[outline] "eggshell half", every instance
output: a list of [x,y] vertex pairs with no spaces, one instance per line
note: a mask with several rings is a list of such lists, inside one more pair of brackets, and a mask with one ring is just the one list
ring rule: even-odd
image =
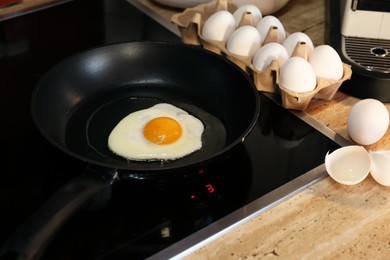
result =
[[390,186],[390,151],[370,151],[369,153],[371,160],[371,169],[370,173],[374,180],[378,182],[380,184],[384,186]]
[[366,178],[370,171],[371,165],[371,161],[368,153],[364,147],[356,145],[352,145],[339,148],[331,153],[327,152],[325,159],[325,166],[328,173],[331,178],[340,183],[346,185],[354,185],[359,183]]

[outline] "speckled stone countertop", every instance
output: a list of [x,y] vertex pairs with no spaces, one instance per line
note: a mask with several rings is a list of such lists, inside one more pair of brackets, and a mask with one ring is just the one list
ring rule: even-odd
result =
[[[369,176],[362,182],[353,186],[341,185],[327,177],[309,188],[234,229],[187,256],[186,259],[339,259],[390,259],[390,187],[381,186]],[[319,1],[309,0],[291,0],[286,6],[275,14],[280,20],[288,32],[302,31],[309,35],[315,45],[324,44],[325,6],[324,0]],[[315,100],[300,115],[315,121],[330,132],[333,139],[342,139],[347,144],[354,144],[347,133],[347,117],[350,110],[359,99],[347,95],[339,90],[331,101]],[[183,10],[165,7],[149,0],[129,0],[159,21],[165,21],[169,26],[170,16]],[[376,143],[365,148],[369,150],[390,150],[390,128],[384,137]],[[389,111],[390,104],[385,104]]]

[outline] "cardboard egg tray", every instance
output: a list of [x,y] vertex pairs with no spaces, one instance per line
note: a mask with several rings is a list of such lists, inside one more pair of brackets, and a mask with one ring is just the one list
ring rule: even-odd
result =
[[[220,10],[226,10],[232,13],[239,8],[228,0],[214,0],[204,4],[191,8],[187,8],[181,13],[176,14],[171,17],[171,22],[177,25],[181,34],[182,41],[186,44],[203,46],[203,48],[225,57],[233,62],[251,76],[258,91],[276,93],[280,94],[282,106],[288,109],[301,110],[305,110],[313,98],[318,99],[331,100],[341,85],[344,81],[350,79],[352,72],[350,65],[343,63],[343,77],[339,80],[333,80],[317,78],[317,83],[314,90],[307,92],[296,92],[288,90],[279,84],[279,76],[280,66],[277,60],[272,61],[270,65],[264,71],[260,73],[253,67],[251,58],[241,56],[230,53],[226,48],[226,43],[222,41],[212,41],[203,38],[201,34],[203,24],[211,15]],[[278,27],[271,27],[263,43],[278,42],[283,43],[279,38]],[[307,45],[303,42],[298,42],[293,52],[292,56],[301,56],[307,60]],[[245,13],[241,20],[239,26],[249,25],[255,26],[252,17],[250,13]]]

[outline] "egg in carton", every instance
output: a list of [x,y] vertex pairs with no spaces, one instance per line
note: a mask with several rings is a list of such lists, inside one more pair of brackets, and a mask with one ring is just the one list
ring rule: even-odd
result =
[[236,5],[227,0],[214,0],[207,3],[196,6],[192,8],[187,8],[181,13],[176,14],[171,17],[171,22],[177,25],[181,35],[182,41],[187,44],[194,45],[202,45],[202,40],[200,39],[201,31],[201,27],[204,22],[212,15],[218,11],[225,10],[231,13],[238,9]]

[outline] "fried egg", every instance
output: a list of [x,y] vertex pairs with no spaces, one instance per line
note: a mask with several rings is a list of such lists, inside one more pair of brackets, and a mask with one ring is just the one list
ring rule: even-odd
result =
[[133,112],[122,119],[114,128],[111,132],[108,139],[108,146],[113,153],[130,160],[173,160],[181,158],[198,150],[202,147],[202,142],[201,138],[204,131],[204,125],[200,120],[187,112],[175,106],[165,103],[160,103],[149,108]]

